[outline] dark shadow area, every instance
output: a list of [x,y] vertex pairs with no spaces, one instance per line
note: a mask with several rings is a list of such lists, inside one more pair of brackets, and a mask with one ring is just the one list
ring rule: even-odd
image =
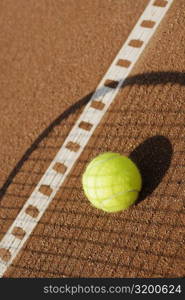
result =
[[170,166],[173,151],[171,143],[168,138],[158,135],[150,138],[146,140],[135,149],[129,156],[137,165],[141,173],[143,182],[143,186],[137,204],[143,200],[154,191],[161,181]]
[[148,86],[151,85],[155,85],[171,83],[182,85],[184,86],[185,84],[185,73],[179,72],[150,72],[152,73],[148,73],[140,74],[126,78],[126,79],[123,84],[122,87],[135,84],[140,85],[144,85]]
[[[71,114],[75,113],[79,109],[86,105],[90,100],[95,91],[93,91],[84,97],[68,108],[51,123],[37,138],[33,143],[27,150],[10,173],[7,179],[3,185],[0,190],[0,201],[5,194],[7,189],[13,180],[16,175],[22,167],[24,163],[38,146],[41,141],[48,136],[48,134],[52,131],[54,127],[58,125],[63,121]],[[171,83],[185,85],[185,73],[173,72],[152,72],[137,75],[129,77],[123,82],[122,88],[136,84],[139,85],[153,85]],[[151,170],[157,166],[151,158],[151,155],[148,151],[147,147],[151,150],[151,144],[155,147],[154,142],[146,142],[146,144],[140,146],[141,148],[143,147],[145,153],[147,153],[150,157],[147,161],[153,164],[150,171],[146,169],[148,168],[142,165],[139,156],[133,153],[131,155],[135,160],[137,156],[137,164],[141,164],[141,168],[143,168],[143,174],[146,187],[143,193],[142,198],[148,194],[148,191],[146,194],[146,189],[151,191],[156,186],[159,184],[159,178],[163,177]],[[112,89],[106,89],[103,87],[97,91],[98,96],[100,97],[104,95]],[[140,153],[142,158],[142,151],[136,150],[136,152]],[[161,160],[161,164],[166,164],[164,160]],[[150,172],[153,172],[152,179]],[[168,152],[170,152],[170,147],[168,147]],[[156,162],[156,157],[153,153],[155,160]],[[156,144],[159,143],[155,139]],[[152,182],[155,181],[155,186]],[[150,174],[148,175],[148,180],[146,174]],[[154,179],[155,176],[157,176],[155,180]],[[168,159],[170,156],[168,154]],[[164,176],[164,169],[163,174]],[[111,82],[110,85],[111,88]],[[166,146],[167,149],[167,143]]]

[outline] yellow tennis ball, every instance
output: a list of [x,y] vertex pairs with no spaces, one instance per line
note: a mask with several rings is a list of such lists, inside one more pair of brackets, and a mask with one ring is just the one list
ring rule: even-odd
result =
[[111,152],[107,152],[99,155],[95,158],[88,164],[84,173],[82,177],[82,183],[85,194],[93,206],[107,212],[117,212],[126,209],[134,203],[137,199],[142,185],[142,181],[140,173],[136,165],[129,158],[116,153]]

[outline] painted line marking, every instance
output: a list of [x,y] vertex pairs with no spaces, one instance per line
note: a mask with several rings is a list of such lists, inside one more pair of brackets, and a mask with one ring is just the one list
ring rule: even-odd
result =
[[40,219],[53,199],[67,176],[84,149],[97,126],[113,101],[123,83],[128,76],[144,49],[155,32],[158,26],[174,0],[151,0],[136,24],[133,30],[113,61],[107,72],[101,81],[91,99],[84,109],[81,115],[67,137],[59,151],[53,160],[38,184],[26,202],[18,215],[0,242],[0,277],[2,277],[21,249],[38,223]]

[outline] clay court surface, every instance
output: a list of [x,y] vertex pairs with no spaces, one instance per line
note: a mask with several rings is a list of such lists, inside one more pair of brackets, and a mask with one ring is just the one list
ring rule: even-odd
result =
[[[185,224],[185,191],[184,187],[185,159],[185,41],[184,37],[185,19],[185,0],[175,0],[122,87],[71,171],[22,249],[4,274],[6,277],[183,277],[185,273],[185,246],[184,242]],[[1,145],[0,150],[0,240],[4,236],[59,150],[102,78],[148,4],[148,0],[79,0],[25,1],[1,0],[0,5],[0,138]],[[84,195],[81,184],[81,177],[88,162],[98,154],[107,151],[117,152],[131,157],[140,168],[143,178],[143,189],[136,205],[120,213],[109,214],[92,207]],[[1,258],[9,260],[0,250]]]

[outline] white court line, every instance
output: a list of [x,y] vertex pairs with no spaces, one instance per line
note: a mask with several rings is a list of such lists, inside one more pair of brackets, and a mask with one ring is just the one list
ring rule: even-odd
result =
[[[67,137],[60,149],[31,195],[25,203],[23,207],[11,226],[0,242],[0,277],[2,277],[27,240],[59,189],[75,163],[84,149],[97,126],[113,101],[123,83],[130,73],[138,59],[156,30],[158,26],[174,0],[151,0],[136,24],[128,38],[120,50],[89,101],[81,115]],[[115,88],[105,86],[106,80],[118,81]],[[67,145],[70,141],[78,148],[74,151],[70,150]],[[94,106],[94,100],[98,101],[98,103],[102,105],[101,109]],[[47,188],[48,192],[46,196],[42,188]],[[81,126],[82,122],[89,126],[88,128]],[[15,234],[15,229],[19,231],[19,235]],[[32,207],[32,213],[29,212]]]

